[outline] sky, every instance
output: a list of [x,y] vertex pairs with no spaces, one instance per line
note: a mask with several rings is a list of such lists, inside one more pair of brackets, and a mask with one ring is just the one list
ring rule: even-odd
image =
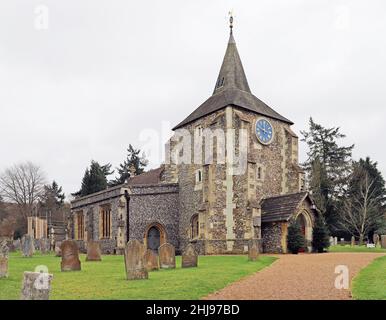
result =
[[[134,1],[120,0],[63,0],[1,0],[0,8],[0,171],[16,163],[31,161],[41,166],[48,182],[56,179],[67,195],[79,189],[83,174],[92,159],[117,166],[124,160],[129,143],[147,151],[151,167],[157,167],[162,159],[162,146],[171,134],[170,129],[181,121],[209,97],[212,93],[225,51],[229,34],[228,11],[234,10],[234,35],[251,90],[258,98],[295,123],[293,130],[298,134],[307,128],[309,117],[326,127],[339,127],[347,137],[340,143],[347,145],[355,143],[354,159],[369,156],[379,163],[379,168],[386,176],[386,155],[384,126],[386,117],[386,18],[386,2],[381,0],[364,1],[348,0],[228,0],[151,0]],[[300,160],[305,160],[306,145],[300,144]]]

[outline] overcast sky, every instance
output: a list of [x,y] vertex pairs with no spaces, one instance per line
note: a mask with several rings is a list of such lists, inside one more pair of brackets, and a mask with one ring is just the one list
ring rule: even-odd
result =
[[[68,194],[79,189],[82,176],[91,159],[104,163],[111,162],[115,168],[123,160],[129,143],[141,147],[140,134],[176,125],[211,95],[225,50],[229,32],[227,12],[232,8],[234,12],[234,33],[238,48],[251,89],[254,94],[284,116],[295,122],[294,132],[306,129],[309,116],[326,127],[339,126],[347,136],[343,144],[355,143],[354,158],[369,156],[378,161],[380,169],[386,175],[386,154],[384,125],[386,117],[386,2],[381,0],[364,1],[292,0],[225,1],[205,0],[147,0],[143,1],[71,0],[61,1],[1,0],[0,5],[0,171],[12,164],[28,160],[41,165],[49,181],[55,179]],[[153,153],[151,166],[156,166],[158,157]],[[303,161],[306,148],[301,144],[301,157]],[[44,8],[48,8],[48,20],[44,19]],[[162,144],[168,138],[166,133],[162,135]]]

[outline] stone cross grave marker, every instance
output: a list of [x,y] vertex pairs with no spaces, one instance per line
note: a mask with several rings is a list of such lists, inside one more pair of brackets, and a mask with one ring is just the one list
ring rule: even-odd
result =
[[49,300],[49,296],[51,288],[51,282],[53,278],[52,274],[41,272],[24,272],[23,279],[21,294],[21,300]]
[[142,243],[137,240],[130,240],[127,244],[124,252],[124,256],[126,272],[127,280],[148,279],[148,272],[146,268],[146,263],[145,258],[146,248]]
[[195,267],[199,266],[198,265],[198,256],[194,247],[192,244],[188,244],[183,252],[182,257],[182,268]]
[[176,267],[175,256],[175,250],[174,246],[169,243],[164,243],[166,244],[161,245],[158,250],[159,252],[159,260],[160,268],[166,268],[164,269],[170,268],[174,268]]
[[61,271],[77,271],[81,270],[81,263],[79,259],[79,250],[76,242],[72,240],[66,240],[62,242],[61,247],[62,256],[61,265]]

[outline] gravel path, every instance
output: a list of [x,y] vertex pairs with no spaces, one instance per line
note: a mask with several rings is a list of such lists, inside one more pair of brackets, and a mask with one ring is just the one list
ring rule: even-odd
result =
[[350,284],[352,279],[362,268],[366,266],[374,259],[385,254],[379,253],[323,253],[325,254],[273,255],[279,258],[270,266],[254,274],[236,282],[219,291],[208,296],[204,299],[212,299],[217,300],[228,299],[245,300],[309,300],[313,299],[322,300],[342,300],[351,299],[351,294],[350,290],[344,289],[336,289],[334,283],[337,276],[334,272],[337,265],[343,265],[347,266],[349,270]]

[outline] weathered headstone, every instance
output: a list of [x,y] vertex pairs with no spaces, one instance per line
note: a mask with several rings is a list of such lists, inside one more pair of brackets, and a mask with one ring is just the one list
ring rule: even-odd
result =
[[15,251],[20,250],[21,250],[21,240],[19,239],[15,240],[13,240],[13,244]]
[[39,245],[40,251],[42,254],[47,254],[49,252],[50,248],[50,243],[49,239],[45,238],[41,238],[39,241]]
[[381,235],[381,247],[385,249],[386,249],[386,235]]
[[8,254],[9,250],[7,240],[0,240],[0,278],[6,278],[8,275]]
[[379,235],[378,234],[374,234],[373,237],[373,242],[376,247],[378,246],[379,242],[380,238],[379,240]]
[[53,277],[52,274],[45,273],[39,272],[24,272],[23,279],[22,289],[21,294],[21,300],[49,300],[49,296],[51,287],[51,282]]
[[152,250],[151,249],[147,249],[145,255],[146,268],[148,271],[152,271],[160,269],[159,268],[158,257],[156,253]]
[[169,243],[164,243],[166,244],[161,245],[158,250],[159,256],[159,262],[160,268],[174,268],[176,267],[175,256],[175,250],[174,246]]
[[248,243],[248,260],[251,261],[256,261],[258,258],[259,250],[257,241],[253,239],[250,239]]
[[57,257],[61,257],[62,255],[61,246],[62,242],[58,241],[56,242],[55,243],[55,256]]
[[127,280],[148,279],[148,272],[146,268],[145,256],[146,248],[142,243],[137,240],[130,240],[127,244],[124,253],[125,264]]
[[198,263],[198,256],[193,245],[192,244],[188,244],[183,252],[182,257],[182,268],[195,267],[197,267]]
[[90,241],[87,242],[87,254],[86,261],[101,261],[101,250],[99,242],[90,240]]
[[67,240],[62,242],[61,247],[62,256],[61,267],[61,271],[76,271],[81,270],[81,263],[79,259],[79,252],[78,247],[76,242],[72,240]]
[[329,239],[330,245],[331,246],[335,245],[334,244],[334,239],[331,235]]
[[22,238],[21,242],[22,252],[23,257],[32,257],[32,256],[34,252],[34,239],[29,235],[24,235]]
[[355,246],[356,242],[355,244],[355,238],[353,235],[351,238],[351,246]]
[[334,245],[337,245],[338,243],[338,238],[336,237],[334,237]]

